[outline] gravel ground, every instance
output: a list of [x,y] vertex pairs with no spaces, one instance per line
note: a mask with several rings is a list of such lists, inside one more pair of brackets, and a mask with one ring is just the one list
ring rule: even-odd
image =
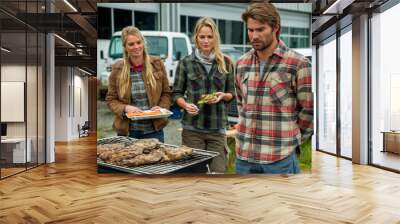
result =
[[[98,139],[107,137],[116,136],[116,132],[112,129],[112,125],[114,117],[113,113],[109,111],[104,101],[97,101],[97,128],[98,126],[97,133]],[[169,123],[164,129],[164,133],[165,143],[175,145],[181,145],[181,131],[182,133],[181,124],[181,119],[170,119]]]

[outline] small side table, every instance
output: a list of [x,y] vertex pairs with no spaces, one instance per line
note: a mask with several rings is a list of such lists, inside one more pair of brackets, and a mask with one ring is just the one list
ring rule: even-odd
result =
[[389,152],[393,153],[400,154],[400,131],[384,131],[380,133],[383,133],[383,148],[382,152]]

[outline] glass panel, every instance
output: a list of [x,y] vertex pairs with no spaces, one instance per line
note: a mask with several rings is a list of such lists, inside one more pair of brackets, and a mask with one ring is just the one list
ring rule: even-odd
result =
[[98,7],[98,39],[111,39],[112,32],[111,29],[111,9],[109,8]]
[[146,43],[148,48],[148,53],[151,55],[155,55],[160,57],[161,58],[166,58],[168,54],[168,41],[166,37],[149,36],[145,36]]
[[222,44],[242,44],[243,42],[243,32],[236,32],[238,31],[242,31],[243,29],[243,23],[239,21],[222,20],[218,20],[218,29],[220,33],[221,43]]
[[291,48],[308,48],[310,47],[309,38],[310,34],[309,33],[309,29],[307,28],[286,27],[282,27],[280,35],[280,38]]
[[289,44],[290,48],[299,48],[299,38],[295,37],[291,37],[290,40]]
[[334,40],[319,47],[319,58],[318,63],[319,67],[318,72],[318,111],[319,115],[318,124],[318,137],[319,149],[325,151],[336,154],[336,41]]
[[135,26],[141,30],[157,30],[157,13],[135,11],[134,14],[134,16]]
[[37,159],[38,164],[44,164],[45,162],[45,105],[45,61],[46,57],[45,46],[45,34],[40,33],[38,37],[38,56],[39,60],[38,65],[38,79],[37,77],[38,85],[38,106],[37,104],[38,110],[38,145],[37,149],[38,154]]
[[186,16],[181,15],[180,18],[180,32],[185,33],[187,32],[186,27]]
[[241,32],[243,29],[243,22],[237,21],[232,21],[232,31],[228,33],[232,36],[232,40],[231,44],[242,44],[243,42],[243,32]]
[[25,32],[13,33],[3,33],[1,35],[1,47],[8,50],[1,50],[1,100],[1,121],[3,125],[6,125],[6,133],[4,133],[1,142],[1,172],[2,178],[25,170],[25,166],[26,158],[30,159],[30,151],[26,152],[26,133],[25,110],[26,68],[26,36]]
[[125,27],[131,25],[132,25],[132,11],[128,10],[114,9],[114,32],[120,31]]
[[114,59],[121,58],[122,58],[123,51],[122,48],[122,41],[120,36],[114,36],[111,41],[110,47],[109,50],[109,56]]
[[[167,38],[163,37],[153,36],[145,36],[146,45],[149,53],[151,55],[155,55],[164,58],[168,55],[168,43]],[[111,42],[111,46],[109,50],[110,57],[114,58],[121,58],[122,56],[122,43],[121,38],[120,36],[116,36],[112,38]]]
[[187,33],[191,41],[194,41],[192,40],[193,38],[193,34],[196,23],[199,18],[200,17],[196,17],[190,16],[188,18],[188,33]]
[[281,36],[283,34],[289,34],[289,28],[287,27],[282,27],[281,30],[281,34],[280,32]]
[[400,3],[392,8],[380,14],[378,14],[372,18],[372,52],[371,56],[372,62],[372,76],[371,80],[372,92],[371,111],[372,119],[372,163],[400,171],[400,107],[399,103],[400,87],[400,68],[398,65],[398,53],[400,50],[399,34],[397,30],[392,28],[397,26],[398,21],[400,21]]
[[352,158],[352,32],[350,31],[340,37],[340,61],[341,65],[340,84],[340,104],[341,136],[341,145],[340,149],[341,151],[341,155],[347,157]]
[[37,156],[38,158],[37,149],[37,133],[38,121],[37,117],[38,113],[37,108],[37,97],[38,92],[37,83],[38,67],[37,69],[38,59],[38,36],[36,32],[27,33],[28,42],[27,49],[28,47],[27,75],[26,90],[27,88],[26,100],[27,108],[26,106],[27,114],[27,141],[28,157],[27,164],[28,168],[32,167],[37,165]]
[[176,60],[177,56],[177,53],[180,52],[181,54],[181,58],[182,58],[188,55],[188,51],[186,41],[186,39],[182,38],[173,38],[173,60]]

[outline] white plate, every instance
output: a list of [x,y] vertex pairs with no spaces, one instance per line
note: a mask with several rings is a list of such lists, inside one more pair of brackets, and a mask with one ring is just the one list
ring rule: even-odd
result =
[[146,120],[150,119],[165,118],[171,116],[173,113],[167,109],[162,108],[161,111],[162,114],[155,115],[141,116],[137,116],[129,117],[126,115],[129,119],[134,120]]

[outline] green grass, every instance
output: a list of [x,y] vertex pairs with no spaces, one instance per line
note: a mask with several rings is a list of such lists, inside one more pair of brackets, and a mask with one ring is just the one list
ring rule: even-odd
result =
[[[311,146],[312,148],[311,138],[307,140],[300,146],[301,152],[300,150],[300,154],[298,157],[299,162],[301,171],[303,171],[310,170],[312,165],[312,153]],[[229,174],[235,174],[235,161],[236,157],[235,146],[235,138],[227,138],[227,144],[229,148],[227,162],[227,169],[226,173]]]
[[110,111],[106,105],[107,104],[103,101],[98,100],[97,103],[97,138],[99,139],[116,135],[116,133],[112,128],[112,126],[114,118],[114,114]]
[[229,149],[227,159],[227,168],[226,173],[229,174],[235,174],[236,170],[235,163],[236,158],[235,145],[235,138],[230,137],[228,138],[227,139],[227,145]]
[[311,138],[308,138],[302,145],[301,143],[300,150],[301,150],[299,158],[300,168],[302,171],[309,170],[311,169],[312,163],[312,147]]

